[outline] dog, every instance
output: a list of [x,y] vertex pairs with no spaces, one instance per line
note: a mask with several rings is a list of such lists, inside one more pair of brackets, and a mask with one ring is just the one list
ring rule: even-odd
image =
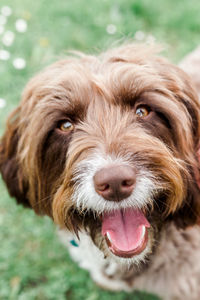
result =
[[137,289],[153,293],[166,300],[185,299],[197,300],[200,296],[200,235],[199,218],[200,214],[199,169],[198,155],[200,131],[200,104],[195,86],[185,72],[161,56],[157,47],[130,43],[107,51],[97,56],[78,53],[55,63],[31,79],[24,91],[21,102],[8,119],[5,133],[1,139],[0,152],[0,169],[11,196],[16,198],[17,202],[33,209],[38,215],[49,215],[60,228],[59,235],[72,257],[82,267],[88,270],[96,283],[103,288],[116,291],[121,290],[130,291]]

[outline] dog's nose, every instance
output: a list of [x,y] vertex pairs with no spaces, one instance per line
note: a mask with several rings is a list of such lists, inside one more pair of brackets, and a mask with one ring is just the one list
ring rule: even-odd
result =
[[130,196],[134,188],[134,187],[136,180],[136,175],[134,169],[129,166],[124,165],[121,165],[117,166],[112,166],[109,168],[104,168],[96,172],[96,173],[93,178],[96,192],[100,195],[105,199],[111,201],[120,201]]

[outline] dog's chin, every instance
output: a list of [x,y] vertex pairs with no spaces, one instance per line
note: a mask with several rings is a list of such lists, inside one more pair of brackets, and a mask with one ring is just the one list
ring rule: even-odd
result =
[[149,261],[150,261],[150,257],[152,253],[152,244],[151,235],[151,233],[149,238],[149,236],[148,229],[147,232],[147,238],[140,248],[137,249],[137,251],[131,251],[131,253],[124,253],[115,252],[108,246],[106,241],[107,249],[105,252],[103,251],[105,257],[109,257],[114,261],[115,261],[121,265],[121,267],[129,268],[133,267],[140,268],[137,270],[140,270],[144,265],[148,265]]

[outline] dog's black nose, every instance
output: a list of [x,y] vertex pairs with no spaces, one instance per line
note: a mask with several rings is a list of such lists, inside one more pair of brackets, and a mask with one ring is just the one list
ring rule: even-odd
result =
[[120,201],[130,196],[134,188],[134,187],[136,180],[136,175],[134,170],[132,167],[124,165],[120,165],[116,166],[113,166],[99,170],[93,177],[95,189],[97,193],[103,197],[105,199],[111,201]]

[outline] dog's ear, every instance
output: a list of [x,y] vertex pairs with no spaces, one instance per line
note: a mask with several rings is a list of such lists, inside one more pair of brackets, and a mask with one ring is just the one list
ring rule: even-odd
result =
[[[187,187],[187,192],[184,200],[181,207],[177,211],[172,218],[179,226],[184,228],[190,225],[200,224],[200,139],[200,104],[197,91],[190,77],[186,73],[179,69],[174,70],[169,73],[173,75],[176,71],[177,76],[181,81],[177,83],[174,92],[177,98],[183,104],[188,115],[188,119],[190,122],[191,129],[185,137],[181,136],[181,151],[183,160],[185,160],[185,166],[188,171],[188,175],[185,176],[185,187]],[[171,67],[176,69],[176,66]],[[185,124],[183,124],[183,125],[185,129]]]
[[18,136],[18,126],[19,122],[20,106],[13,111],[13,112],[8,119],[5,132],[3,136],[0,141],[0,170],[2,177],[6,184],[10,195],[13,197],[15,197],[18,203],[21,203],[26,206],[30,206],[28,200],[26,196],[27,192],[27,185],[23,177],[22,171],[19,167],[17,158]]
[[[197,185],[199,188],[200,190],[200,172],[198,169],[195,173],[195,177]],[[200,147],[199,150],[197,152],[197,156],[199,164],[199,170],[200,168]]]

